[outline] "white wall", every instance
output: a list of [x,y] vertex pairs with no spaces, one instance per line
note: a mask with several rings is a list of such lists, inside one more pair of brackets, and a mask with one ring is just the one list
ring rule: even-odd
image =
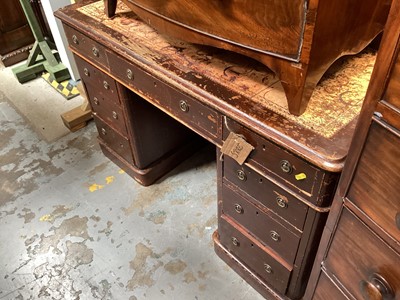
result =
[[72,53],[68,49],[68,44],[63,27],[61,21],[55,18],[53,14],[56,10],[60,8],[71,4],[71,0],[41,0],[42,6],[45,14],[53,36],[54,40],[62,62],[68,69],[73,80],[77,80],[80,79],[79,75]]

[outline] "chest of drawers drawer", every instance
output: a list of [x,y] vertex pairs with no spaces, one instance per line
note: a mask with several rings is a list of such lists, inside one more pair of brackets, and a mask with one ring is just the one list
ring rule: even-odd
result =
[[377,224],[398,241],[400,240],[400,203],[399,199],[400,191],[400,149],[399,145],[400,135],[399,131],[385,124],[374,121],[371,126],[363,151],[354,175],[353,181],[348,193],[348,198]]
[[293,263],[296,255],[300,239],[300,233],[291,231],[286,227],[278,222],[275,215],[270,210],[254,205],[236,193],[230,188],[224,185],[222,188],[222,212],[226,215],[245,228],[253,235],[258,238],[261,242],[276,252],[291,265]]
[[[400,295],[400,270],[398,266],[400,265],[400,255],[391,248],[353,214],[345,208],[342,213],[336,230],[335,237],[328,251],[325,266],[328,271],[332,272],[335,276],[356,299],[368,299],[367,294],[375,294],[380,296],[380,299],[399,299]],[[386,294],[382,290],[387,289],[393,291]],[[381,285],[380,289],[377,285]]]
[[109,69],[109,65],[107,56],[106,51],[104,46],[96,42],[90,38],[76,30],[64,24],[65,33],[70,47],[73,51],[80,53],[79,54],[84,56],[90,60],[98,64],[107,69]]
[[339,300],[348,300],[348,297],[345,296],[341,290],[335,283],[326,273],[322,271],[318,280],[318,284],[313,297],[312,299],[315,300],[326,300],[330,299]]
[[310,164],[286,150],[280,147],[266,139],[258,135],[234,121],[227,118],[223,127],[223,137],[225,141],[231,131],[242,136],[254,147],[247,160],[251,164],[255,166],[263,172],[276,178],[286,185],[291,185],[293,189],[303,196],[309,198],[311,202],[316,203],[319,201],[318,196],[322,186],[327,189],[331,184],[335,185],[337,174],[326,173]]
[[137,93],[180,121],[196,132],[210,141],[214,143],[219,143],[218,134],[219,114],[215,111],[200,103],[196,100],[181,92],[173,88],[167,84],[147,73],[131,63],[116,55],[109,53],[108,55],[110,62],[111,72],[124,84],[128,86]]
[[232,254],[239,258],[247,266],[251,269],[264,281],[272,286],[276,290],[281,293],[285,293],[292,269],[292,267],[286,263],[278,256],[256,240],[251,236],[239,225],[226,216],[223,215],[219,220],[219,230],[220,240]]
[[224,157],[223,168],[224,180],[227,180],[235,185],[242,191],[250,196],[267,208],[273,211],[300,230],[302,230],[307,213],[308,207],[286,191],[273,183],[269,180],[244,165],[242,167],[231,158],[226,156]]

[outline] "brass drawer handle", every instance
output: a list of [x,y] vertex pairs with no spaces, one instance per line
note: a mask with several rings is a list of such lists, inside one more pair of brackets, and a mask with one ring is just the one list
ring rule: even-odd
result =
[[113,119],[117,120],[118,119],[118,115],[117,112],[113,111],[112,110],[112,115]]
[[387,300],[394,299],[395,294],[392,288],[385,278],[379,274],[375,273],[369,277],[368,281],[363,280],[359,283],[359,287],[364,300],[373,300],[378,299]]
[[92,52],[95,57],[99,57],[99,50],[95,47],[93,47],[92,50]]
[[278,242],[280,241],[280,235],[275,231],[270,231],[270,236],[273,241]]
[[79,40],[77,36],[75,34],[72,36],[72,40],[74,44],[78,45],[79,44]]
[[87,68],[83,68],[85,69],[83,70],[85,75],[89,77],[90,75],[90,73],[88,69]]
[[179,105],[180,109],[184,112],[188,112],[189,111],[189,107],[188,103],[184,100],[180,100]]
[[107,133],[106,129],[105,128],[101,128],[101,134],[105,136]]
[[242,170],[237,170],[237,175],[238,179],[242,181],[246,181],[247,179],[246,173]]
[[109,90],[110,86],[108,82],[107,81],[103,81],[103,87],[107,90]]
[[94,96],[93,101],[95,105],[99,105],[100,104],[98,99],[99,98],[95,97]]
[[276,202],[279,207],[284,209],[288,207],[288,204],[287,203],[282,197],[278,196],[276,198]]
[[133,73],[131,69],[127,69],[126,74],[128,79],[130,80],[134,79],[134,77]]
[[272,268],[269,264],[265,263],[264,264],[264,269],[268,274],[272,274],[273,273],[273,269]]
[[231,240],[233,245],[235,246],[239,246],[240,244],[237,238],[236,237],[232,237]]
[[293,168],[290,162],[286,160],[282,160],[280,163],[281,170],[286,173],[291,173],[293,169]]
[[242,214],[244,211],[241,205],[239,204],[235,204],[234,206],[235,210],[238,214]]

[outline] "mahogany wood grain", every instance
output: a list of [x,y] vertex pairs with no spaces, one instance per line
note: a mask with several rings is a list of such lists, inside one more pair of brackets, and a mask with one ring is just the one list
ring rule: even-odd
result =
[[320,277],[318,281],[318,285],[314,295],[312,299],[315,300],[326,300],[330,299],[339,300],[348,300],[348,299],[343,293],[335,284],[332,279],[328,277],[326,273],[322,272],[321,273]]
[[393,297],[382,297],[382,299],[398,299],[400,296],[400,270],[398,267],[400,264],[400,255],[387,245],[366,226],[354,215],[346,209],[345,209],[341,215],[335,235],[327,255],[327,259],[325,265],[327,269],[331,271],[352,295],[357,299],[379,299],[377,298],[363,298],[363,292],[362,283],[371,281],[375,274],[378,274],[385,279],[393,290]]
[[[304,112],[314,89],[324,73],[333,62],[343,55],[359,53],[383,29],[390,3],[386,0],[375,1],[371,0],[363,1],[362,5],[358,2],[349,0],[331,1],[316,0],[306,1],[228,1],[207,1],[185,0],[166,1],[162,0],[122,0],[143,20],[161,32],[190,42],[215,46],[243,54],[258,60],[274,71],[281,81],[287,97],[289,110],[292,114],[299,115]],[[117,0],[104,0],[107,16],[114,15]]]
[[399,203],[398,198],[399,180],[398,176],[400,115],[395,101],[387,102],[386,88],[390,89],[394,98],[400,96],[394,87],[397,79],[392,77],[397,68],[400,43],[400,0],[394,0],[388,17],[374,69],[346,163],[343,171],[314,265],[305,296],[306,299],[317,299],[323,288],[318,280],[323,272],[331,274],[337,284],[336,288],[351,294],[348,298],[353,299],[400,299],[400,276],[398,268],[400,261],[400,253]]
[[391,236],[400,241],[400,231],[397,227],[396,222],[396,214],[400,212],[400,203],[399,199],[400,189],[400,173],[398,172],[400,168],[400,149],[399,145],[400,137],[400,132],[394,129],[390,131],[377,123],[373,122],[354,176],[353,181],[347,196],[351,202],[352,201],[375,222],[387,231]]
[[[400,110],[400,52],[398,48],[398,52],[397,57],[394,61],[394,65],[392,69],[392,73],[391,73],[386,92],[384,96],[384,100]],[[399,47],[400,49],[400,42],[398,42]]]

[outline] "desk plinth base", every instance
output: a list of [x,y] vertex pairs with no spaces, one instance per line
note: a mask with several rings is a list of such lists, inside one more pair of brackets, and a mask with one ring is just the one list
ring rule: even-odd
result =
[[103,154],[118,166],[139,183],[144,186],[148,186],[152,184],[160,178],[169,172],[178,165],[195,153],[203,143],[203,140],[195,139],[194,141],[181,146],[166,154],[146,168],[140,169],[129,163],[111,149],[100,139],[98,139]]

